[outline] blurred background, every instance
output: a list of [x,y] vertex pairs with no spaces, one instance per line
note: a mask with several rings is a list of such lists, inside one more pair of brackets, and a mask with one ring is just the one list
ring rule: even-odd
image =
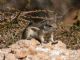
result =
[[64,14],[69,10],[73,8],[75,9],[79,9],[80,7],[80,0],[0,0],[0,10],[4,10],[5,12],[5,10],[15,8],[21,10],[29,10],[42,9],[46,9],[55,10],[61,14]]

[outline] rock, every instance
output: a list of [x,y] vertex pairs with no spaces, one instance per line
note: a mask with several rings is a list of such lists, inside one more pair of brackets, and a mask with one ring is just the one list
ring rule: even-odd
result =
[[10,53],[5,55],[5,60],[19,60],[14,56],[16,55]]
[[58,57],[57,56],[55,60],[65,60],[63,59],[59,56]]
[[66,48],[66,45],[60,41],[57,42],[59,43],[54,46],[57,48],[62,48],[62,49]]
[[30,42],[32,46],[36,46],[40,44],[40,42],[39,41],[35,39],[31,39],[31,42]]
[[35,55],[36,56],[32,55],[28,55],[26,58],[26,60],[39,60],[39,58]]
[[36,55],[37,53],[36,49],[35,51],[36,48],[31,46],[32,47],[28,48],[28,52],[29,54],[27,55]]
[[24,49],[17,49],[15,53],[15,56],[20,59],[24,58],[28,55],[28,51]]
[[10,53],[11,52],[11,48],[5,48],[1,49],[2,53],[7,54],[5,53]]
[[50,49],[54,49],[54,44],[53,46],[51,42],[50,42],[46,44],[41,45],[44,46],[46,48]]
[[48,44],[43,44],[39,45],[38,41],[34,39],[30,39],[32,40],[21,40],[17,42],[16,43],[11,45],[11,46],[8,47],[10,48],[6,48],[0,49],[0,60],[4,60],[2,59],[9,60],[21,60],[19,59],[24,60],[80,60],[80,49],[76,50],[73,50],[67,49],[65,44],[60,41],[59,40],[57,44],[46,43]]
[[51,60],[50,56],[46,53],[44,52],[38,52],[36,56],[40,59],[38,60]]
[[0,60],[3,60],[4,58],[4,54],[2,53],[0,53]]
[[14,49],[19,49],[21,47],[16,43],[11,45],[10,44],[9,48]]

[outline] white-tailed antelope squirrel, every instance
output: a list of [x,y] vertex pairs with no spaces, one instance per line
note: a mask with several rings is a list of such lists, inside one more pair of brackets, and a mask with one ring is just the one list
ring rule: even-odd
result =
[[56,30],[56,28],[53,23],[50,22],[50,21],[46,21],[41,24],[40,25],[38,24],[40,26],[36,27],[38,26],[28,26],[30,27],[26,28],[25,33],[25,38],[29,40],[33,38],[34,38],[40,41],[41,43],[46,42],[50,42],[51,41],[53,43],[57,43],[57,41],[54,41],[54,33],[53,35],[55,28]]

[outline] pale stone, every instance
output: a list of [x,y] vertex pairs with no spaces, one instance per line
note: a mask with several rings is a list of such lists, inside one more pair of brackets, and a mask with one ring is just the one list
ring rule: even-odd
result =
[[0,53],[0,60],[3,60],[4,58],[4,54],[2,53]]
[[36,39],[31,39],[31,42],[30,42],[33,47],[34,45],[34,47],[40,44],[39,41],[35,40]]
[[66,49],[66,45],[60,41],[59,40],[57,44],[51,44],[51,42],[46,44],[43,44],[39,45],[39,42],[37,40],[33,39],[30,40],[21,40],[17,42],[14,44],[13,44],[8,48],[6,48],[0,49],[0,60],[3,60],[5,57],[5,60],[20,60],[18,59],[27,60],[80,60],[80,49],[76,50],[72,50]]
[[39,52],[38,51],[37,56],[40,60],[51,60],[50,56],[46,53],[44,52]]
[[59,43],[54,46],[57,48],[65,49],[66,47],[66,45],[60,41],[57,42]]
[[20,49],[15,51],[15,56],[18,58],[25,58],[28,54],[27,50],[23,49]]
[[16,55],[10,53],[5,55],[5,60],[19,60],[14,56]]
[[3,51],[1,52],[5,54],[6,53],[10,53],[11,52],[11,48],[4,48],[0,50]]

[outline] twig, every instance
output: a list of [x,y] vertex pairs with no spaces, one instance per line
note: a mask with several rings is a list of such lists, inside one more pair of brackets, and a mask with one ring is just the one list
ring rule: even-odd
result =
[[29,19],[37,19],[48,20],[54,20],[54,17],[50,18],[46,17],[40,17],[36,16],[38,17],[29,16],[24,18]]
[[35,13],[38,12],[36,13],[41,12],[49,13],[47,12],[52,13],[54,13],[54,11],[48,10],[37,10],[33,11],[23,11],[23,15],[26,14],[33,13]]

